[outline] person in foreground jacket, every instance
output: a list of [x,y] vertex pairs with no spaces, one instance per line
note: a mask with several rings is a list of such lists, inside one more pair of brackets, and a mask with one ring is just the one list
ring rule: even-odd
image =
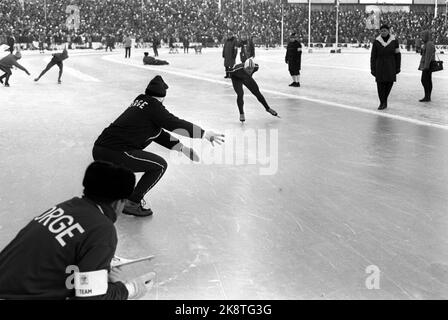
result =
[[92,153],[95,160],[109,161],[123,166],[135,172],[143,172],[144,174],[138,182],[133,193],[129,196],[122,213],[141,217],[153,215],[151,208],[145,208],[144,196],[154,187],[167,170],[167,162],[160,156],[150,152],[144,151],[153,141],[168,149],[181,152],[194,161],[199,161],[197,154],[191,149],[181,143],[178,139],[171,135],[169,131],[186,137],[199,139],[204,138],[214,144],[224,142],[224,135],[209,131],[205,131],[200,127],[192,123],[177,117],[169,112],[163,104],[168,87],[160,75],[156,75],[149,83],[144,94],[138,95],[127,109],[111,124],[102,132],[95,142]]
[[83,180],[84,192],[83,197],[76,197],[56,205],[35,218],[17,234],[15,238],[0,252],[0,299],[94,299],[117,300],[134,299],[143,296],[151,285],[155,275],[152,272],[126,282],[119,268],[109,269],[117,246],[117,235],[114,223],[122,210],[126,199],[133,191],[135,183],[135,176],[131,171],[107,162],[94,162],[88,166]]

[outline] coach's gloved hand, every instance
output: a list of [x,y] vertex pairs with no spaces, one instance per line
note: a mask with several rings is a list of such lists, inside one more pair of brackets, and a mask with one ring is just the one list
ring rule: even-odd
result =
[[204,138],[209,141],[211,142],[212,146],[214,146],[214,142],[216,142],[218,144],[222,144],[224,141],[224,134],[220,134],[212,131],[206,131],[204,135]]
[[195,151],[193,149],[186,146],[179,142],[179,143],[175,145],[172,149],[177,151],[180,152],[181,152],[191,160],[197,162],[199,161],[199,157]]
[[114,267],[112,268],[111,268],[108,274],[108,281],[113,283],[116,282],[124,282],[125,277],[123,272],[121,268],[119,267]]
[[154,283],[155,275],[157,275],[153,272],[149,272],[149,273],[143,275],[137,278],[135,278],[129,281],[125,282],[125,285],[128,291],[128,299],[138,299],[142,297],[153,287]]

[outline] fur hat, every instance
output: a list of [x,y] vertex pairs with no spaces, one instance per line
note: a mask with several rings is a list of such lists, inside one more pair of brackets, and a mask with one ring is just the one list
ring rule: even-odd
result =
[[134,173],[126,168],[120,167],[108,162],[99,161],[95,161],[87,167],[83,181],[84,191],[85,196],[111,202],[122,199],[127,199],[132,193],[134,189],[136,179]]
[[150,96],[157,97],[165,97],[166,95],[166,91],[169,87],[168,86],[160,75],[157,75],[150,81],[145,91],[145,94]]

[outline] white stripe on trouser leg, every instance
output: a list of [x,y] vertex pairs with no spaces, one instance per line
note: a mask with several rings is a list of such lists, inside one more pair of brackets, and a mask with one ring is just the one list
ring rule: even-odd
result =
[[145,192],[145,194],[160,180],[162,175],[163,175],[166,168],[164,166],[157,162],[149,160],[150,159],[139,158],[131,155],[126,152],[124,152],[127,156],[133,159],[156,164],[162,168],[162,170],[158,177],[154,182]]

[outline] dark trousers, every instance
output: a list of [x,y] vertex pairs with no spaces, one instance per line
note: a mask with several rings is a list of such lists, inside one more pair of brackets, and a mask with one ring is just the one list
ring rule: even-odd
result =
[[154,56],[157,57],[158,55],[158,51],[157,46],[153,46],[153,48]]
[[244,114],[244,102],[243,98],[244,96],[243,85],[247,87],[249,90],[258,100],[265,108],[266,110],[270,108],[266,101],[264,97],[261,93],[257,84],[252,77],[243,80],[236,78],[232,77],[232,81],[233,87],[237,95],[237,103],[240,114]]
[[393,82],[377,82],[377,87],[378,95],[380,102],[380,103],[384,104],[383,103],[387,104],[387,100],[392,88],[393,84]]
[[429,70],[423,70],[422,73],[421,80],[422,86],[423,84],[425,94],[424,98],[429,99],[431,98],[431,94],[433,86],[432,83],[432,72]]
[[9,79],[12,73],[10,68],[0,66],[0,71],[3,71],[4,73],[1,77],[0,75],[0,80],[3,84],[3,79],[6,78],[5,81],[5,85],[9,85]]
[[125,50],[125,58],[129,58],[128,57],[130,58],[131,54],[131,47],[126,47]]
[[39,78],[40,78],[55,65],[57,65],[59,68],[59,73],[58,80],[61,80],[61,78],[63,71],[63,64],[62,62],[58,62],[52,59],[47,65],[46,67],[41,73],[38,77]]
[[161,178],[167,169],[167,162],[161,157],[155,154],[141,150],[121,151],[117,151],[99,146],[94,146],[92,153],[95,160],[107,161],[125,167],[134,172],[145,172],[138,182],[132,194],[128,199],[134,202],[139,203],[148,191],[152,189]]
[[228,67],[226,66],[225,68],[226,72],[226,76],[229,77],[230,77],[230,71],[234,68],[232,66]]

